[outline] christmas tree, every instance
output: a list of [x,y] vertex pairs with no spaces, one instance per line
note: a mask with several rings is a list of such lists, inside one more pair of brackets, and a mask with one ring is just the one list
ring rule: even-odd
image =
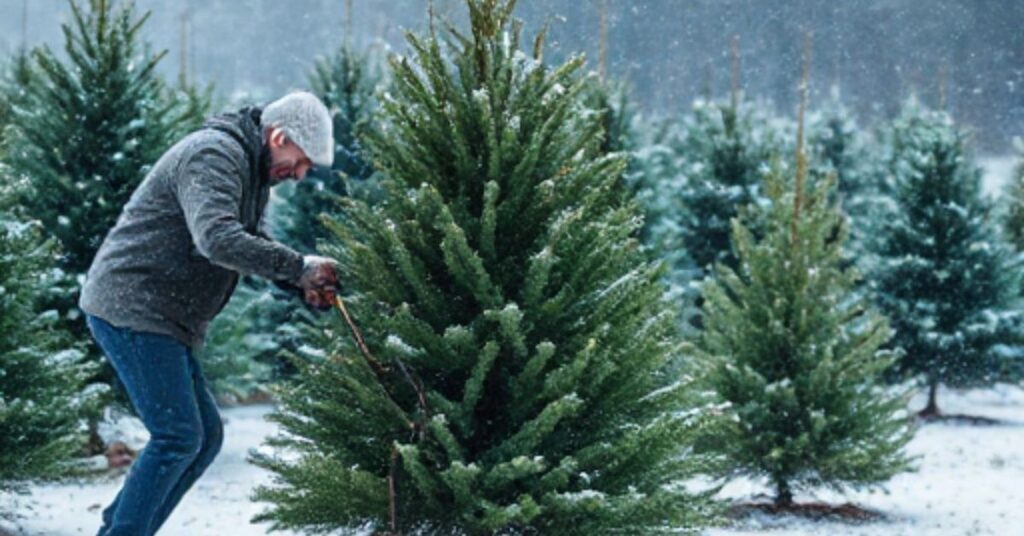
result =
[[[130,194],[162,152],[197,123],[208,103],[208,93],[171,90],[154,72],[164,53],[150,54],[140,42],[140,32],[149,15],[136,17],[131,1],[116,6],[106,0],[90,0],[85,7],[71,0],[71,22],[62,25],[65,38],[63,57],[46,46],[31,50],[27,83],[21,87],[20,104],[13,108],[2,155],[15,180],[25,185],[19,191],[18,203],[42,224],[46,234],[57,238],[62,248],[58,267],[65,276],[45,290],[45,303],[59,312],[63,326],[77,340],[90,340],[84,320],[76,306],[79,282],[108,230],[112,227]],[[104,382],[117,385],[115,374],[108,364],[99,370]],[[102,449],[93,419],[90,451]],[[90,344],[84,349],[99,362],[99,349]],[[129,406],[122,390],[120,402]]]
[[[38,222],[29,222],[16,216],[12,182],[8,171],[0,166],[0,492],[27,492],[29,480],[57,478],[68,475],[71,467],[65,463],[76,456],[83,441],[80,426],[85,415],[96,412],[103,385],[86,386],[86,380],[95,372],[96,364],[86,361],[80,345],[72,341],[65,332],[55,329],[55,314],[39,310],[38,296],[40,289],[52,283],[55,255],[55,240],[45,240]],[[0,516],[9,517],[11,513],[0,512]]]
[[1018,154],[1018,161],[1010,182],[1006,188],[1005,203],[1007,209],[1003,217],[1003,228],[1016,253],[1024,252],[1024,139],[1014,138],[1014,145]]
[[763,209],[764,237],[756,237],[744,218],[732,220],[736,268],[719,261],[715,276],[704,283],[704,328],[692,350],[709,367],[708,382],[727,404],[717,445],[726,454],[730,473],[766,478],[775,489],[774,509],[797,509],[792,496],[800,487],[825,485],[837,488],[878,484],[909,467],[903,448],[912,435],[905,414],[906,397],[892,394],[878,386],[883,372],[895,361],[892,353],[878,349],[891,336],[886,320],[868,308],[864,299],[851,291],[858,275],[853,267],[842,267],[842,250],[848,234],[848,223],[832,199],[835,180],[831,174],[822,180],[807,181],[807,160],[802,151],[802,107],[795,181],[786,180],[778,166],[765,179],[765,193],[771,203]]
[[1019,270],[1011,264],[1010,252],[989,217],[991,207],[981,196],[981,171],[971,160],[965,144],[966,132],[956,126],[948,113],[930,110],[911,99],[891,126],[892,158],[888,166],[895,183],[894,198],[899,210],[882,225],[878,252],[879,262],[871,279],[880,308],[891,318],[896,334],[892,342],[906,351],[899,363],[899,372],[921,377],[929,392],[928,403],[921,416],[932,417],[940,415],[936,398],[938,385],[962,386],[987,385],[1020,366],[1019,352],[1012,351],[1020,318],[1009,306],[1019,287]]
[[884,173],[879,148],[873,143],[869,135],[860,128],[854,116],[841,100],[837,88],[833,88],[831,96],[810,116],[808,141],[809,149],[809,171],[812,176],[821,178],[831,173],[837,177],[837,187],[834,191],[840,202],[841,209],[850,217],[850,238],[844,252],[852,259],[864,259],[871,250],[865,243],[873,237],[875,224],[885,219],[891,204],[882,191],[880,180]]
[[709,101],[696,101],[678,150],[688,155],[685,182],[677,194],[685,212],[680,214],[683,245],[695,267],[706,271],[719,262],[735,268],[737,259],[730,245],[730,222],[742,208],[764,198],[760,190],[771,156],[785,148],[779,135],[785,133],[773,120],[766,105],[733,98],[729,102]]
[[340,260],[339,277],[348,293],[344,303],[365,344],[355,345],[340,318],[299,361],[301,375],[281,388],[281,409],[270,417],[286,430],[268,444],[298,454],[252,451],[252,462],[275,473],[279,486],[259,486],[252,498],[274,505],[252,521],[273,521],[272,527],[325,531],[369,525],[379,531],[482,534],[522,532],[550,534],[659,533],[700,523],[706,515],[707,496],[690,494],[681,484],[703,461],[687,449],[693,420],[689,386],[667,374],[667,366],[679,356],[672,308],[661,300],[660,267],[648,261],[633,235],[641,224],[635,205],[624,203],[618,189],[626,162],[622,154],[601,155],[601,122],[580,103],[582,57],[553,68],[543,63],[543,31],[528,54],[520,50],[521,23],[511,17],[515,1],[468,0],[471,34],[453,28],[447,54],[435,37],[408,36],[415,58],[391,58],[395,92],[384,101],[369,147],[383,178],[386,200],[376,208],[349,198],[329,224],[334,237],[322,249]]
[[669,267],[666,278],[671,290],[670,295],[680,306],[682,327],[688,334],[699,327],[701,298],[697,283],[707,275],[714,263],[723,262],[733,267],[736,262],[729,235],[729,221],[750,206],[766,202],[760,188],[771,156],[785,145],[780,140],[789,125],[772,117],[768,103],[744,101],[737,91],[726,101],[695,100],[691,113],[681,118],[668,118],[655,128],[638,153],[641,182],[638,197],[643,202],[647,216],[645,242],[659,258],[664,259]]

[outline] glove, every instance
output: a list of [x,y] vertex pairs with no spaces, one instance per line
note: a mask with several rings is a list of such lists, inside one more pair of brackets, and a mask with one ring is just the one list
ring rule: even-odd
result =
[[321,291],[312,289],[304,290],[304,301],[309,305],[318,310],[323,311],[333,308],[334,292],[330,290],[325,290]]
[[313,255],[303,257],[304,265],[302,274],[296,282],[297,286],[305,290],[313,290],[318,291],[329,290],[333,291],[338,282],[336,272],[337,261],[331,258]]

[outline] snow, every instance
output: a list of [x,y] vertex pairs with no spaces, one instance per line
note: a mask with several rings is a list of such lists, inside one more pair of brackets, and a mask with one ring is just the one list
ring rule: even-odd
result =
[[386,340],[387,346],[407,355],[413,355],[417,353],[416,349],[410,345],[400,337],[393,334],[389,334]]
[[[741,536],[767,533],[776,536],[832,536],[836,534],[866,536],[910,535],[919,536],[1001,535],[1017,534],[1024,523],[1024,486],[1024,449],[1024,391],[1012,386],[1001,385],[989,390],[952,391],[940,389],[939,402],[945,412],[977,414],[1009,421],[1003,425],[978,427],[952,424],[928,424],[921,428],[907,450],[917,458],[918,471],[897,476],[879,490],[852,491],[845,494],[828,491],[798,494],[797,501],[819,500],[840,503],[849,501],[883,513],[886,519],[859,525],[834,521],[811,521],[789,517],[755,516],[735,523],[730,527],[705,530],[706,536]],[[251,536],[268,534],[267,524],[251,525],[249,519],[270,505],[251,502],[247,496],[255,485],[271,483],[272,475],[246,462],[248,448],[268,449],[263,440],[277,432],[277,424],[264,420],[272,405],[222,408],[226,441],[217,459],[187,494],[162,529],[159,536]],[[113,499],[125,479],[123,471],[91,482],[34,485],[27,496],[0,494],[0,510],[14,511],[25,517],[19,521],[23,532],[15,532],[9,522],[0,522],[0,533],[4,528],[19,536],[73,536],[94,534],[100,524],[101,511]],[[108,439],[119,438],[136,448],[143,446],[149,435],[135,418],[106,419],[100,433]],[[719,498],[749,500],[769,491],[762,481],[740,480],[729,483],[719,494]],[[573,499],[598,499],[592,492],[582,492]],[[924,401],[920,395],[911,402],[911,408],[922,408]],[[270,533],[279,536],[298,536],[290,531]]]
[[1015,155],[1012,154],[1008,155],[979,157],[978,162],[983,169],[982,186],[982,193],[993,198],[999,198],[1003,193],[1003,189],[1010,181],[1013,175],[1014,170],[1019,161]]

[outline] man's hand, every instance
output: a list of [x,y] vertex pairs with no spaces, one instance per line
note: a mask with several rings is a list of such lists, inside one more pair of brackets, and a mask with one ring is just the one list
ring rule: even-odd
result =
[[330,309],[333,305],[334,297],[334,290],[324,290],[308,289],[304,291],[304,298],[307,304],[321,311]]
[[304,269],[301,277],[297,282],[298,286],[303,289],[304,300],[311,306],[320,310],[326,310],[332,307],[337,284],[337,277],[335,268],[338,263],[334,260],[326,257],[311,255],[304,257]]
[[304,257],[304,265],[302,275],[296,283],[299,287],[305,290],[321,290],[329,288],[333,290],[337,283],[336,269],[337,261],[327,257],[309,255]]

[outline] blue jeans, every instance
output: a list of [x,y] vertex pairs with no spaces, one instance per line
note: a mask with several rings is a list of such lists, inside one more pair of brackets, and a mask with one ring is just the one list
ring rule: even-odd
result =
[[185,493],[212,462],[223,444],[223,427],[215,400],[209,390],[201,369],[190,348],[171,336],[116,327],[97,317],[87,314],[87,324],[118,375],[137,413],[150,433],[150,440],[131,466],[122,488],[112,503],[102,512],[103,524],[97,536],[150,536],[155,534]]

